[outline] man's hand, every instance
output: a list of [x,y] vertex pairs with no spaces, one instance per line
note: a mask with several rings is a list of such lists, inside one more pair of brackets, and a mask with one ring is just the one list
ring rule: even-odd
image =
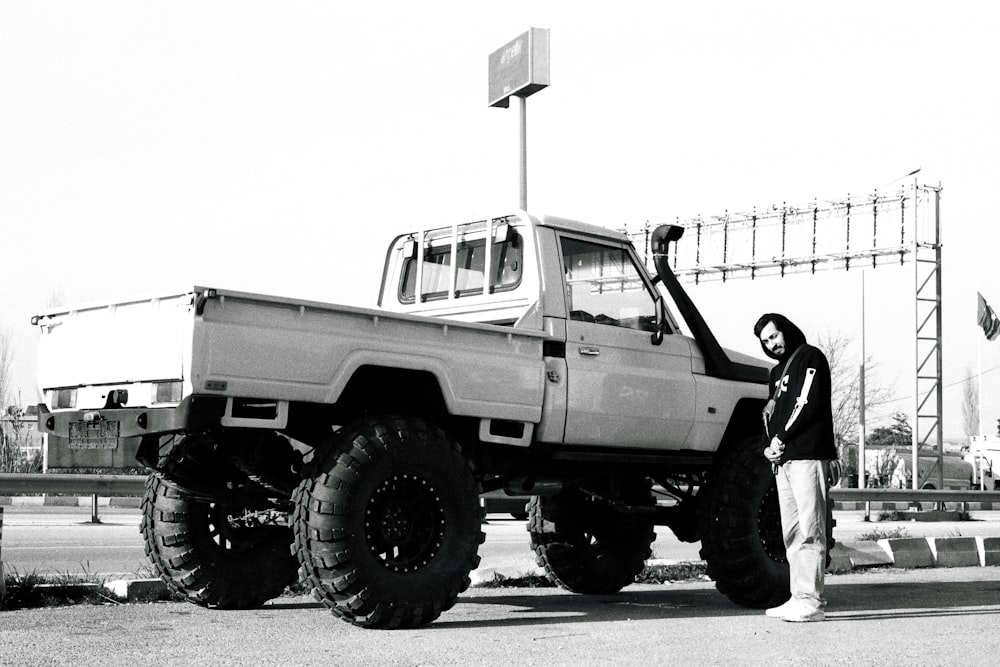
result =
[[776,436],[773,437],[769,446],[764,449],[764,455],[767,460],[773,464],[780,464],[782,455],[785,447],[784,443]]

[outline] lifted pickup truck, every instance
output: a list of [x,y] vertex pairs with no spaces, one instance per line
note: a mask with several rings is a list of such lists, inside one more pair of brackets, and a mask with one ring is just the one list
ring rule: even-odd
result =
[[[480,493],[500,491],[530,497],[528,529],[537,560],[554,583],[580,593],[613,593],[633,582],[650,554],[655,525],[669,525],[681,540],[698,541],[718,589],[737,603],[761,608],[787,599],[788,579],[773,476],[758,449],[762,409],[767,393],[767,364],[722,349],[667,265],[667,248],[684,230],[664,225],[651,235],[657,275],[649,276],[626,235],[598,226],[519,212],[478,221],[428,228],[400,235],[388,247],[378,308],[355,308],[198,286],[145,299],[50,310],[33,318],[39,328],[40,427],[53,446],[79,450],[132,446],[149,471],[141,528],[148,556],[166,583],[198,605],[225,608],[251,608],[277,596],[300,576],[333,614],[362,627],[410,627],[434,621],[467,588],[482,539]],[[691,333],[684,336],[667,304],[667,294]],[[658,503],[651,491],[654,482],[674,498]]]

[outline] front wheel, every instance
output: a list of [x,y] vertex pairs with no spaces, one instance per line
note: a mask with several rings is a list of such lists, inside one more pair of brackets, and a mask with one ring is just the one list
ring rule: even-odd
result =
[[750,437],[721,455],[711,472],[708,482],[699,494],[699,518],[702,546],[700,554],[706,562],[708,576],[716,582],[717,589],[735,603],[754,608],[766,608],[782,603],[789,598],[789,570],[784,546],[776,482],[769,464],[758,451],[758,440]]
[[421,420],[391,417],[363,421],[334,434],[333,440],[297,490],[294,523],[296,548],[303,576],[313,590],[313,595],[337,616],[356,625],[371,628],[412,627],[429,623],[450,607],[470,583],[469,572],[479,564],[478,547],[484,539],[478,485],[458,443]]

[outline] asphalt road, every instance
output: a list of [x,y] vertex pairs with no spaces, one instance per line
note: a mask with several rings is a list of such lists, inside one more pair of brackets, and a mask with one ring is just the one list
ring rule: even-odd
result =
[[[79,575],[85,573],[103,578],[116,575],[124,575],[131,578],[154,576],[143,551],[143,541],[139,531],[140,515],[137,509],[102,508],[99,524],[91,523],[90,508],[7,507],[5,511],[1,555],[7,572],[30,573],[49,575]],[[485,530],[488,540],[480,547],[481,565],[473,574],[474,580],[492,579],[495,572],[511,576],[533,572],[535,568],[524,521],[515,520],[506,515],[489,515]],[[659,529],[653,557],[677,561],[698,560],[698,545],[679,543],[668,529]]]
[[[103,578],[121,574],[131,578],[154,576],[143,551],[143,542],[139,531],[140,515],[137,509],[101,508],[99,524],[92,524],[90,507],[5,507],[3,534],[0,553],[7,572],[80,575],[85,573]],[[842,542],[848,542],[876,531],[884,533],[901,529],[906,537],[936,536],[941,537],[1000,536],[1000,512],[973,512],[974,521],[954,522],[864,522],[861,511],[837,511],[835,537]],[[524,522],[511,519],[508,515],[488,515],[486,542],[480,547],[481,565],[472,575],[474,582],[492,579],[495,572],[511,577],[536,571]],[[655,559],[677,562],[699,560],[699,544],[679,543],[668,528],[658,528],[652,554]]]
[[415,630],[367,631],[343,623],[308,598],[282,598],[254,611],[210,611],[186,603],[114,604],[0,612],[0,665],[186,665],[387,665],[636,665],[679,664],[686,667],[704,665],[995,665],[1000,647],[1000,571],[994,567],[911,570],[882,570],[829,577],[827,587],[828,619],[825,623],[789,624],[731,604],[707,582],[654,586],[637,584],[614,596],[577,596],[555,589],[471,589],[435,623]]
[[[0,612],[0,665],[373,665],[509,665],[513,663],[557,665],[648,665],[667,662],[689,665],[995,665],[1000,648],[1000,567],[906,570],[886,568],[827,577],[828,621],[800,626],[766,618],[761,612],[737,607],[715,591],[712,582],[631,586],[618,595],[578,596],[556,589],[470,588],[453,608],[428,627],[399,631],[362,631],[337,619],[310,598],[280,598],[255,611],[210,611],[186,603],[114,604]],[[88,572],[135,571],[145,567],[136,510],[102,511],[102,524],[89,525],[89,508],[21,511],[6,507],[2,554],[7,565],[69,573],[78,562],[87,562]],[[523,522],[491,515],[477,577],[487,580],[494,570],[520,574],[533,568]],[[979,521],[955,523],[864,523],[859,512],[838,512],[837,538],[847,542],[867,532],[905,529],[908,536],[1000,535],[1000,513],[973,514]],[[654,545],[654,557],[670,560],[697,560],[697,545],[680,544],[665,530]]]

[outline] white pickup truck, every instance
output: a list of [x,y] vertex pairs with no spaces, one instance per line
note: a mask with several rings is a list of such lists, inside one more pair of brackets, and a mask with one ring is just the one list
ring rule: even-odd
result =
[[[482,540],[480,494],[499,490],[530,497],[528,527],[532,547],[550,579],[573,592],[610,594],[633,582],[650,554],[655,525],[669,525],[681,539],[702,542],[702,553],[719,590],[738,603],[761,608],[786,599],[789,585],[773,478],[759,450],[760,414],[767,392],[767,363],[722,349],[666,264],[668,247],[684,230],[663,225],[650,238],[658,276],[649,276],[626,235],[598,226],[519,212],[466,223],[436,226],[401,235],[388,247],[378,308],[367,309],[260,295],[201,286],[148,298],[49,310],[32,319],[39,328],[40,429],[50,437],[50,446],[79,452],[133,446],[138,462],[150,469],[141,525],[148,555],[166,583],[196,604],[224,608],[252,608],[278,595],[300,575],[335,615],[362,627],[411,627],[433,621],[468,586]],[[669,297],[691,335],[683,334],[664,297]],[[654,483],[671,497],[658,500],[651,491]]]

